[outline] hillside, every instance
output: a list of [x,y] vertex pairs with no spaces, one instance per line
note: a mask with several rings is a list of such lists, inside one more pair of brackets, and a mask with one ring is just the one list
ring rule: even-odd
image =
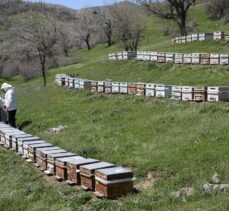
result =
[[[109,62],[106,54],[122,50],[118,45],[107,48],[104,43],[95,47],[89,52],[83,49],[74,53],[84,59],[77,64],[51,70],[48,74],[48,87],[42,87],[42,79],[37,79],[26,83],[19,77],[10,78],[8,82],[13,84],[17,89],[20,107],[17,116],[18,125],[28,124],[22,129],[27,132],[38,136],[47,141],[72,152],[78,152],[82,155],[111,162],[117,165],[124,165],[132,168],[136,177],[136,192],[116,200],[95,199],[90,192],[86,193],[75,188],[66,187],[63,183],[56,183],[50,179],[44,178],[42,173],[38,173],[33,166],[26,163],[13,153],[0,148],[0,168],[0,210],[177,210],[229,210],[229,192],[204,193],[203,184],[211,179],[212,175],[217,171],[223,183],[229,183],[228,153],[229,149],[228,143],[229,131],[229,115],[228,103],[219,102],[215,103],[206,102],[202,103],[176,102],[168,99],[161,99],[124,95],[112,95],[96,94],[80,90],[69,90],[54,85],[54,76],[58,73],[77,73],[82,78],[98,80],[112,79],[114,81],[136,81],[182,85],[204,85],[208,86],[229,85],[229,75],[228,66],[210,66],[159,64],[133,61],[119,62]],[[221,42],[207,41],[171,46],[171,36],[163,36],[160,30],[162,25],[171,25],[172,23],[151,17],[145,17],[146,30],[144,39],[140,43],[139,50],[148,50],[182,52],[228,52],[228,46]],[[198,5],[190,12],[190,18],[195,17],[197,24],[197,32],[229,31],[229,24],[225,25],[219,21],[210,21],[205,17],[203,5]],[[184,187],[191,187],[195,190],[193,196],[185,198],[180,197],[176,198],[172,197],[171,193]],[[68,126],[61,134],[51,134],[48,129],[59,125]]]

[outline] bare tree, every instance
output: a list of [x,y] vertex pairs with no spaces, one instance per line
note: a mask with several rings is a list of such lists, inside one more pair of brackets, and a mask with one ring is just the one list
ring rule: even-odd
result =
[[196,1],[197,0],[167,0],[163,1],[159,0],[137,0],[137,2],[141,3],[143,6],[147,8],[147,10],[153,14],[165,19],[172,20],[176,22],[179,28],[181,36],[182,35],[183,36],[187,35],[186,23],[188,11],[189,11],[190,7],[195,5]]
[[77,25],[76,26],[76,31],[80,38],[80,39],[84,41],[86,45],[88,50],[91,50],[91,46],[90,42],[92,34],[95,32],[94,13],[90,10],[81,10],[79,14],[79,20]]
[[121,41],[126,51],[130,50],[135,51],[137,50],[140,39],[143,37],[144,33],[144,24],[141,17],[132,11],[125,7],[118,5],[114,5],[113,7],[114,27],[115,31],[116,39]]
[[[35,55],[38,56],[40,62],[42,75],[43,77],[44,82],[44,86],[46,86],[46,65],[47,59],[53,56],[54,52],[54,46],[56,45],[57,41],[57,32],[55,14],[54,16],[47,13],[42,14],[44,15],[36,15],[36,16],[32,14],[28,19],[28,15],[25,20],[24,26],[20,25],[18,29],[17,27],[17,32],[21,41],[29,43],[31,48],[35,51]],[[26,51],[23,52],[27,53]]]
[[211,0],[207,2],[206,7],[206,13],[210,18],[215,19],[221,19],[228,15],[229,13],[229,1],[227,0]]
[[106,37],[107,41],[107,45],[108,47],[112,45],[114,42],[113,38],[114,28],[114,19],[113,15],[112,6],[109,6],[105,8],[101,8],[99,11],[95,11],[95,15],[96,13],[98,17],[98,20]]

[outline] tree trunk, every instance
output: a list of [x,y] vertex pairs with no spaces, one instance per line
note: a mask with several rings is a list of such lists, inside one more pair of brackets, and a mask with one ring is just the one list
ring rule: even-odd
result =
[[178,23],[179,28],[181,36],[187,36],[187,31],[186,27],[185,22],[183,23]]
[[110,35],[108,35],[107,38],[107,44],[109,48],[112,44],[112,40]]
[[46,86],[47,82],[46,81],[46,76],[45,67],[45,63],[42,63],[42,74],[44,82],[44,86]]
[[91,50],[91,48],[90,43],[88,39],[85,40],[87,47],[88,48],[86,49]]

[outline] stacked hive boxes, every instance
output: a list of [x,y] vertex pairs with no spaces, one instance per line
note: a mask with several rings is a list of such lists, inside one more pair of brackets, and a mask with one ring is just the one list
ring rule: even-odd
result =
[[[212,100],[212,97],[208,97],[208,95],[212,95],[211,90],[206,87],[198,87],[182,86],[171,85],[157,84],[138,82],[137,83],[133,82],[119,82],[97,81],[99,82],[93,81],[94,84],[93,88],[91,85],[91,92],[95,92],[96,89],[98,93],[106,93],[113,94],[117,93],[124,94],[131,94],[141,96],[150,96],[170,98],[176,100],[191,101],[195,101],[199,102],[208,100],[209,101],[218,101],[218,100]],[[201,54],[194,53],[196,54],[188,54],[185,58],[190,60],[186,62],[198,62],[194,60],[202,60],[203,63],[209,62],[214,62],[210,60],[211,58],[219,61],[219,57],[215,58],[220,55],[213,55],[213,57],[207,56],[211,54],[204,55],[206,54]],[[219,102],[220,101],[229,101],[229,87],[218,87],[219,92],[218,95]],[[83,78],[82,81],[86,81]],[[56,83],[59,84],[58,80]]]
[[[70,152],[65,151],[65,150],[48,143],[35,136],[31,135],[0,122],[0,136],[1,144],[17,152],[25,158],[29,162],[34,162],[35,165],[46,174],[55,176],[56,179],[60,181],[65,181],[71,185],[75,184],[79,185],[84,189],[88,189],[96,192],[96,195],[108,198],[115,198],[131,192],[133,189],[133,173],[130,169],[122,167],[118,167],[113,164],[100,161],[89,158],[85,158]],[[58,84],[63,79],[59,78],[56,82]],[[109,171],[104,170],[109,168]]]

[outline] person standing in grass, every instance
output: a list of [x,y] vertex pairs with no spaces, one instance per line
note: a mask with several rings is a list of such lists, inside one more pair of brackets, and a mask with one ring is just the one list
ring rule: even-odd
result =
[[3,83],[1,87],[1,89],[5,94],[5,98],[3,99],[1,99],[4,104],[3,105],[3,109],[7,112],[8,116],[8,124],[11,126],[16,128],[16,120],[17,104],[16,93],[12,86],[11,85],[7,83]]

